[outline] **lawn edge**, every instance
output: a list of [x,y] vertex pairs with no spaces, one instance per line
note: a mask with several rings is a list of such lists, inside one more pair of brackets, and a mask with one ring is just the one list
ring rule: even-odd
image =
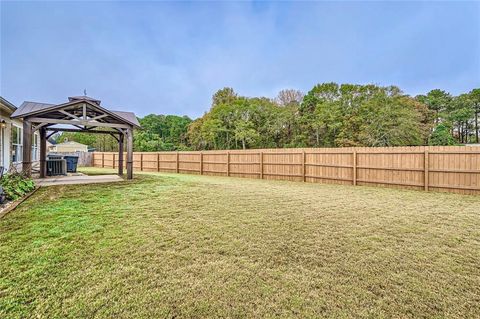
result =
[[9,213],[16,209],[16,208],[26,200],[32,195],[39,189],[41,188],[41,186],[37,186],[36,188],[29,193],[27,194],[23,197],[13,202],[10,206],[6,207],[3,211],[0,212],[0,219],[7,215]]

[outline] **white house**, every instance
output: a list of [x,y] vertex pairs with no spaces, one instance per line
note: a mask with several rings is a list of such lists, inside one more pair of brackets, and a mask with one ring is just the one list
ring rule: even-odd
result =
[[[7,100],[0,96],[0,165],[4,171],[8,170],[12,166],[20,170],[23,153],[23,143],[22,139],[23,135],[23,124],[21,120],[11,119],[10,117],[17,107]],[[39,137],[38,132],[34,132],[32,144],[32,159],[34,166],[39,160]]]
[[52,145],[48,147],[49,151],[57,153],[67,153],[84,152],[88,152],[88,146],[74,141],[64,141],[66,142],[56,144],[52,144]]

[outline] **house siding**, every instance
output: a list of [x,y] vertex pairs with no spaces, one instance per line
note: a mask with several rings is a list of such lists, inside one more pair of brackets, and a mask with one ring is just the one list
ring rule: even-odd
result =
[[[22,161],[12,162],[13,150],[12,131],[14,127],[18,127],[23,129],[23,123],[21,120],[11,119],[10,117],[13,112],[13,110],[0,100],[0,119],[5,127],[2,128],[0,136],[1,140],[0,155],[0,166],[4,167],[4,170],[9,170],[10,168],[14,168],[21,171]],[[33,165],[38,164],[39,158],[39,151],[37,151],[32,158]],[[38,132],[33,133],[34,134],[39,142],[39,137]]]
[[77,143],[71,144],[63,143],[61,144],[54,145],[50,148],[52,152],[63,153],[67,153],[84,152],[88,152],[88,146],[86,145],[81,144]]

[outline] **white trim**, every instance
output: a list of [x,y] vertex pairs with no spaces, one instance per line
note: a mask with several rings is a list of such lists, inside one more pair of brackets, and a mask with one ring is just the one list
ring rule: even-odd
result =
[[5,128],[3,127],[0,127],[0,166],[4,167],[5,168],[5,151],[5,129],[8,126],[5,123]]
[[[0,145],[1,149],[0,150],[1,154],[0,159],[0,166],[2,166],[7,170],[9,169],[11,161],[11,126],[12,128],[11,122],[7,122],[4,128],[1,128],[0,132],[0,136],[1,140]],[[5,118],[1,116],[1,120],[5,120]]]

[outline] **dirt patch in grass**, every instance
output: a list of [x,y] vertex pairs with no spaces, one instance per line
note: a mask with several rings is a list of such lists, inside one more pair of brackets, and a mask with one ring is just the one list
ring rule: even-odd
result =
[[15,318],[33,317],[62,318],[243,317],[480,317],[480,197],[401,190],[171,174],[138,174],[133,181],[110,184],[65,186],[42,188],[15,211],[0,220],[0,317]]

